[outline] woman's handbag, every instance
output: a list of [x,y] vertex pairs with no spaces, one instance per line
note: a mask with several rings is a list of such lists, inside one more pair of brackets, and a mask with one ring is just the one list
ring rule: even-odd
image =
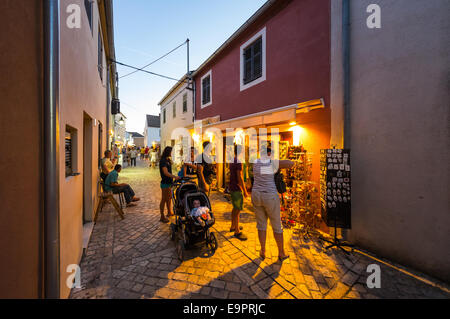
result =
[[284,175],[278,169],[277,173],[274,174],[274,178],[276,187],[279,194],[282,194],[286,192],[286,184],[284,180]]

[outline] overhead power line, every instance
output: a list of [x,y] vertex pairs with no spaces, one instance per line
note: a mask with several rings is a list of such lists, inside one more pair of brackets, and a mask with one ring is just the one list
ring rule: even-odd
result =
[[111,59],[110,61],[117,64],[130,68],[135,69],[137,73],[139,71],[146,73],[164,78],[172,80],[179,82],[184,82],[188,83],[185,81],[181,81],[178,79],[163,75],[145,70],[141,68],[136,67],[123,63],[116,61]]
[[170,54],[187,43],[189,41],[187,40],[181,44],[167,53],[157,59],[142,67],[120,77],[118,78],[121,79],[131,75],[139,71],[143,71],[144,69],[162,59]]

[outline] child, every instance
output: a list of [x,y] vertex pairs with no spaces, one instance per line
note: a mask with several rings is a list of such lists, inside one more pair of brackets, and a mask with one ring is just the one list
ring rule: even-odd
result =
[[205,221],[209,221],[211,218],[208,207],[202,206],[200,206],[200,200],[194,200],[193,203],[194,207],[191,212],[191,216],[195,218],[196,218],[200,225],[204,226]]

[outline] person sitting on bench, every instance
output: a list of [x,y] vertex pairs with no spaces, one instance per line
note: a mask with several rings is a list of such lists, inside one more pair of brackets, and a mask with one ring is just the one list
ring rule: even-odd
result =
[[111,159],[113,154],[112,155],[112,151],[108,150],[107,149],[104,153],[104,158],[102,158],[101,162],[101,166],[102,172],[101,170],[100,177],[101,177],[103,181],[105,181],[108,174],[114,170],[114,165],[116,164],[118,164],[114,162],[116,161]]
[[134,192],[130,185],[126,184],[118,184],[118,177],[122,167],[121,165],[117,164],[112,172],[107,175],[105,182],[105,191],[109,192],[111,191],[115,194],[125,193],[124,194],[127,205],[127,207],[136,206],[133,202],[141,200],[137,197],[136,197]]

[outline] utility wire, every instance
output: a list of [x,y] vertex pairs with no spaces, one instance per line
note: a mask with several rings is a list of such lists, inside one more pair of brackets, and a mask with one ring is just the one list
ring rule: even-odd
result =
[[169,52],[165,54],[159,58],[142,67],[120,77],[118,78],[121,79],[125,77],[129,76],[139,71],[143,71],[144,69],[162,59],[176,50],[187,43],[188,42],[187,40]]
[[111,59],[110,61],[117,64],[130,68],[135,69],[137,73],[137,71],[145,72],[146,73],[164,78],[172,80],[179,82],[183,82],[188,83],[187,81],[182,81],[178,79],[163,75],[148,71],[141,68],[136,67],[123,63],[116,61]]

